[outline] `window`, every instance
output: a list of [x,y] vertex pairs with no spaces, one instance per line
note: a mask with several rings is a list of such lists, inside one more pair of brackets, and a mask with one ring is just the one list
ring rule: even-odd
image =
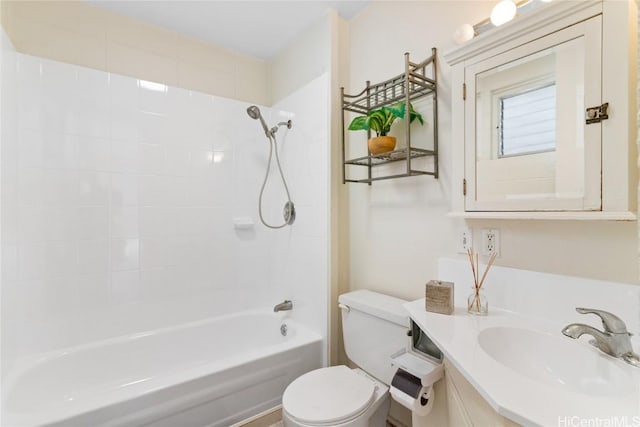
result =
[[556,87],[554,83],[548,85],[505,97],[500,98],[500,114],[498,158],[507,157],[550,151],[554,151],[556,147]]

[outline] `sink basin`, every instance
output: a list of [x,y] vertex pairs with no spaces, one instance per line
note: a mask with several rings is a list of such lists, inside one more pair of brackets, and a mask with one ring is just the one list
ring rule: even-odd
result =
[[480,332],[478,339],[481,348],[496,361],[522,375],[539,382],[566,388],[574,392],[595,396],[618,395],[633,391],[629,373],[608,356],[563,336],[559,332],[557,336],[523,328],[507,327],[490,327]]

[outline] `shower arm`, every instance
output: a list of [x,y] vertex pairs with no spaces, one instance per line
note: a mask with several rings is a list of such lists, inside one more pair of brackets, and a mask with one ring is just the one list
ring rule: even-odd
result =
[[291,129],[292,125],[292,121],[290,120],[289,120],[285,122],[279,122],[277,125],[270,129],[270,132],[271,136],[275,136],[275,134],[281,126],[285,126],[289,129]]

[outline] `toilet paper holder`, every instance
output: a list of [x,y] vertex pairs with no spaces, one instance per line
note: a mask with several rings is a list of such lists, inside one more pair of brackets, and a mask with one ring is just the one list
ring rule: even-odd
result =
[[395,367],[409,373],[420,380],[422,386],[426,387],[432,385],[444,376],[444,369],[442,363],[438,363],[418,356],[408,352],[404,348],[391,356],[391,364]]
[[429,414],[433,406],[433,384],[444,376],[444,369],[441,362],[431,361],[408,352],[404,349],[391,356],[391,362],[393,366],[397,368],[396,372],[391,382],[390,393],[394,400],[411,411],[413,417],[423,417]]

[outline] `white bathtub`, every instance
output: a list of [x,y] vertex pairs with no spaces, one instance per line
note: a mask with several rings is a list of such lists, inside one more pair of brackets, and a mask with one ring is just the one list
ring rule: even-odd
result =
[[[42,355],[36,359],[22,362],[3,386],[2,426],[44,425],[51,426],[181,426],[228,426],[280,403],[282,394],[287,385],[300,374],[322,366],[322,343],[319,335],[277,314],[264,311],[237,314],[124,337],[116,338]],[[287,324],[288,334],[283,337],[279,329],[283,322]]]

